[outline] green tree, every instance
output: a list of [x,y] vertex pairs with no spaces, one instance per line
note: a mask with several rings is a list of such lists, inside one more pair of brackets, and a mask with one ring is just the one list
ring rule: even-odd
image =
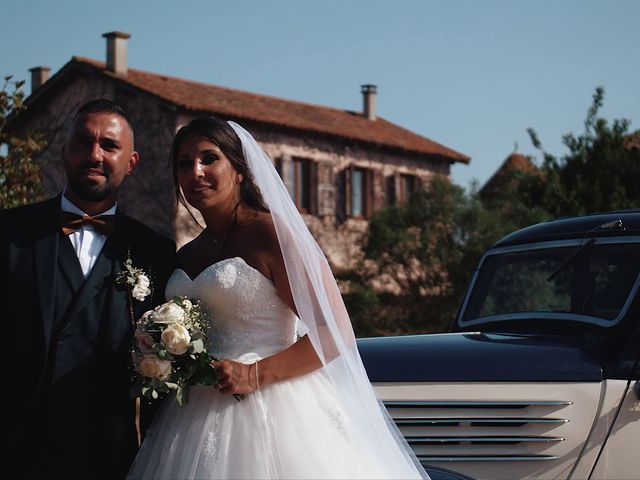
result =
[[640,149],[629,147],[626,141],[629,137],[629,121],[625,119],[618,119],[609,124],[607,120],[597,116],[603,104],[605,91],[602,87],[597,87],[584,124],[584,132],[577,136],[570,132],[562,137],[563,144],[568,148],[569,152],[561,158],[552,155],[545,151],[534,129],[527,129],[534,147],[542,152],[544,181],[536,185],[526,185],[522,190],[533,196],[527,204],[531,205],[531,200],[537,201],[555,217],[599,212],[640,207]]
[[[405,205],[378,211],[370,221],[368,241],[365,246],[365,262],[350,279],[351,288],[345,299],[358,335],[375,335],[445,331],[449,329],[476,265],[486,248],[510,231],[548,218],[548,214],[538,209],[530,211],[505,193],[489,207],[482,202],[475,188],[469,193],[442,177],[435,177],[427,188],[413,194]],[[384,291],[387,285],[393,285],[394,291]]]
[[43,134],[29,131],[22,137],[6,130],[8,118],[13,117],[25,110],[23,87],[25,81],[12,81],[12,76],[6,76],[0,94],[0,208],[5,209],[40,200],[43,194],[42,183],[39,174],[39,167],[33,160],[34,155],[41,151],[45,144]]

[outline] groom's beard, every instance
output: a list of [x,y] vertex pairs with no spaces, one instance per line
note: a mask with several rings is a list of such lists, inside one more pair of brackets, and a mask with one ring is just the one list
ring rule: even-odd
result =
[[67,178],[68,188],[77,196],[83,200],[95,202],[104,200],[110,197],[114,197],[119,189],[121,183],[117,183],[107,170],[102,165],[102,172],[106,181],[102,183],[87,179],[82,176],[82,170],[86,168],[96,168],[95,166],[88,164],[81,169],[73,171],[67,170]]

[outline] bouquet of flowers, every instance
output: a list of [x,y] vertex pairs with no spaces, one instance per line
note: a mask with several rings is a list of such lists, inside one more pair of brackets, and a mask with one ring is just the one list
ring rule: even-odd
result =
[[154,399],[175,389],[177,402],[182,405],[188,402],[189,387],[196,385],[217,385],[216,372],[210,364],[214,360],[205,349],[205,343],[208,320],[197,301],[193,301],[185,297],[174,297],[173,299],[147,312],[138,320],[135,332],[135,345],[133,351],[133,362],[138,375],[134,383],[134,394],[147,398]]

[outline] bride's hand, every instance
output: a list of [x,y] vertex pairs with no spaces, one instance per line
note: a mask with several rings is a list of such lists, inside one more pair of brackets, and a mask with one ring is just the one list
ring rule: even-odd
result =
[[218,378],[218,383],[217,387],[222,394],[247,394],[253,392],[256,388],[255,369],[253,364],[244,364],[230,360],[210,362],[212,366],[215,370]]

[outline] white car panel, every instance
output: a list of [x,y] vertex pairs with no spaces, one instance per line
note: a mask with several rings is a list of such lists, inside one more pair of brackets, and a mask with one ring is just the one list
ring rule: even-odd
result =
[[448,468],[481,480],[546,479],[568,479],[580,454],[605,397],[603,383],[434,383],[412,384],[392,383],[374,384],[376,391],[420,459],[425,463]]

